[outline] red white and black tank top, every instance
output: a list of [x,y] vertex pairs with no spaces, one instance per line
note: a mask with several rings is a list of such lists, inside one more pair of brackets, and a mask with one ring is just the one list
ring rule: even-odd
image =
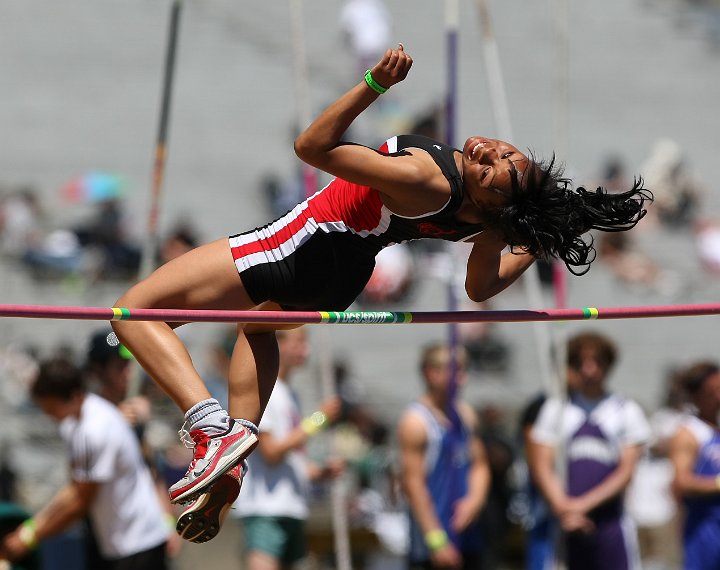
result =
[[447,202],[440,209],[415,217],[401,216],[391,211],[383,204],[378,190],[336,178],[320,191],[307,200],[307,211],[323,231],[330,232],[338,231],[351,233],[361,239],[368,253],[374,255],[388,245],[419,239],[440,239],[450,241],[462,241],[481,232],[484,227],[480,224],[463,223],[454,218],[462,203],[464,196],[463,184],[454,159],[454,154],[457,150],[445,144],[420,135],[399,135],[387,140],[377,151],[390,155],[408,154],[406,149],[418,148],[428,152],[447,178],[451,191]]

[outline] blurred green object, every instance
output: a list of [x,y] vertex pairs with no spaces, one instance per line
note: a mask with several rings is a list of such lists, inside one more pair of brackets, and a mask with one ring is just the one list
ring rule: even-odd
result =
[[[0,540],[17,528],[18,525],[31,516],[30,514],[17,504],[10,502],[0,502]],[[40,570],[39,556],[37,551],[34,551],[23,559],[11,565],[12,570]]]

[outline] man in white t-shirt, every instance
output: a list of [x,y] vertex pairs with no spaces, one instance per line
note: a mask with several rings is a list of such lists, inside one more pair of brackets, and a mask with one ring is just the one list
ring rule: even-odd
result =
[[289,383],[293,371],[304,365],[308,355],[308,346],[305,329],[297,329],[277,332],[280,360],[279,376],[259,426],[259,442],[257,451],[248,458],[249,467],[234,513],[241,518],[244,529],[248,570],[288,567],[306,556],[305,522],[309,515],[308,496],[309,480],[337,476],[343,467],[337,463],[330,463],[323,468],[310,463],[303,447],[309,437],[336,419],[340,412],[340,401],[335,397],[323,403],[317,411],[307,418],[302,418],[297,397]]
[[70,481],[34,516],[24,522],[3,541],[3,555],[11,560],[20,558],[45,538],[58,534],[83,517],[89,516],[102,560],[93,562],[93,570],[162,570],[166,568],[165,549],[168,531],[150,472],[142,456],[136,436],[117,407],[100,396],[86,392],[82,373],[68,360],[57,358],[44,362],[31,389],[31,396],[44,413],[60,423],[60,433],[67,446],[70,462]]
[[[608,391],[606,382],[617,357],[616,347],[610,339],[598,333],[588,332],[576,335],[569,340],[567,354],[569,372],[572,376],[573,388],[566,403],[552,397],[546,400],[531,431],[528,458],[533,477],[548,503],[555,518],[558,533],[554,553],[555,560],[563,560],[568,570],[630,570],[640,568],[637,533],[632,521],[624,510],[624,494],[632,478],[644,445],[650,437],[650,427],[640,406],[635,402]],[[556,472],[557,454],[563,452],[562,476]]]

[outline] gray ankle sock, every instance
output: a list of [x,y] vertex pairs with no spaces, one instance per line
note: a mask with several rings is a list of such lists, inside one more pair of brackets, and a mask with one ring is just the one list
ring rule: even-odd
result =
[[252,422],[248,420],[238,418],[234,420],[239,423],[245,427],[249,430],[255,435],[258,435],[259,431],[257,426]]
[[212,398],[200,402],[196,404],[189,410],[185,413],[185,420],[190,426],[190,431],[200,429],[209,435],[215,435],[226,431],[229,423],[229,416],[216,399]]

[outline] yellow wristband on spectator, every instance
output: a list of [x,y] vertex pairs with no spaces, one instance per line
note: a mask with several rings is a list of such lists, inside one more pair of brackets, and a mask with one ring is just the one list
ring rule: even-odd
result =
[[327,415],[321,411],[315,411],[315,412],[301,421],[301,429],[309,436],[313,435],[324,428],[328,422]]
[[33,549],[38,545],[37,534],[37,526],[35,520],[31,518],[24,521],[21,525],[18,534],[18,538],[27,549]]
[[438,528],[430,531],[425,534],[425,542],[429,550],[433,553],[445,547],[449,542],[448,536],[444,530]]

